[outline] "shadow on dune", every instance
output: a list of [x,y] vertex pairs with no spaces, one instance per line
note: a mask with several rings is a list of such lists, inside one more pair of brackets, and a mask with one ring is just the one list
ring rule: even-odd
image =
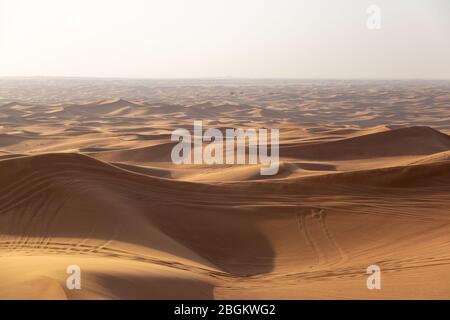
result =
[[[264,219],[264,215],[248,214],[237,205],[234,197],[239,195],[213,186],[160,179],[132,173],[80,154],[51,154],[40,156],[18,158],[0,162],[0,232],[3,236],[0,245],[4,249],[34,251],[48,251],[58,254],[94,254],[111,255],[107,248],[112,240],[134,244],[200,263],[208,261],[222,271],[241,276],[268,273],[273,269],[274,252],[269,241],[257,228]],[[265,263],[253,263],[263,256]],[[66,243],[60,243],[62,239],[69,239]],[[124,256],[136,254],[127,252]]]
[[[212,300],[214,297],[214,285],[198,280],[192,280],[180,278],[160,277],[153,277],[122,275],[117,275],[95,274],[89,276],[93,278],[92,282],[96,285],[95,291],[99,290],[103,292],[112,299],[127,300]],[[77,299],[76,294],[72,290],[65,293],[71,298]],[[84,290],[90,290],[91,288],[85,286]]]

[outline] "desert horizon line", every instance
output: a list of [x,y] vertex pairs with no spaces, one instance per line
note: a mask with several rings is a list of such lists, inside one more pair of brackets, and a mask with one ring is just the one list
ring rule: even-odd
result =
[[107,76],[68,76],[46,75],[17,76],[11,75],[0,75],[0,80],[21,79],[59,79],[66,80],[75,79],[98,80],[129,80],[172,81],[197,81],[201,80],[205,81],[228,80],[251,81],[450,81],[450,77],[446,78],[437,78],[427,77],[419,78],[413,77],[409,78],[405,77],[404,78],[376,77],[239,77],[235,76],[211,77],[133,77],[113,76],[115,77]]

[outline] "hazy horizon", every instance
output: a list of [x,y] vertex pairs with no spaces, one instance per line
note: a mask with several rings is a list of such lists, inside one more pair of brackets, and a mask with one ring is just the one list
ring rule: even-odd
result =
[[[0,0],[0,77],[100,78],[125,79],[239,79],[396,80],[448,80],[450,76],[450,2],[443,0],[387,1],[346,0],[342,1],[321,0],[313,2],[288,0],[259,2],[255,0],[241,1],[217,1],[193,0],[188,3],[181,0],[155,1],[132,0],[127,2],[118,0],[74,1],[43,0],[38,2],[29,0]],[[381,9],[379,30],[370,30],[365,23],[370,15],[366,11],[370,5],[376,5]]]

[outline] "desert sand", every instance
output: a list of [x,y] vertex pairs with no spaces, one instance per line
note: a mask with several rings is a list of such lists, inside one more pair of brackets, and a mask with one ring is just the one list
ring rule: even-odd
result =
[[[450,299],[450,85],[449,81],[181,80],[0,79],[0,299],[329,299]],[[203,120],[208,128],[280,128],[280,172],[274,176],[260,176],[258,165],[174,165],[169,155],[175,143],[170,140],[173,129],[192,127],[193,120]],[[368,290],[366,268],[378,264],[382,272],[382,290]],[[82,270],[81,290],[68,290],[66,267],[77,264]]]

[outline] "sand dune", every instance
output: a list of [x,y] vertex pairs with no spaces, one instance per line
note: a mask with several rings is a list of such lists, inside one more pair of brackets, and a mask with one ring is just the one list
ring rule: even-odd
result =
[[17,135],[4,134],[0,134],[0,147],[5,147],[11,145],[13,145],[21,142],[27,139],[26,137],[17,136]]
[[123,162],[137,162],[141,163],[146,162],[171,162],[171,152],[176,143],[172,142],[163,143],[141,148],[122,150],[105,152],[97,153],[92,156],[101,160]]
[[429,127],[410,127],[374,133],[331,142],[320,143],[307,145],[293,146],[286,146],[281,150],[283,156],[297,158],[334,160],[345,159],[359,159],[379,157],[415,155],[427,155],[444,151],[450,149],[450,137]]
[[102,101],[98,103],[79,106],[75,106],[71,108],[73,110],[86,112],[92,114],[97,114],[109,116],[117,116],[125,114],[134,108],[141,106],[136,103],[131,102],[121,99],[115,99],[108,101]]
[[[331,266],[346,268],[354,262],[345,257],[374,244],[371,240],[358,241],[358,251],[346,240],[336,241],[339,228],[344,227],[347,220],[384,194],[382,186],[392,195],[392,188],[401,187],[399,195],[414,194],[412,188],[432,187],[422,199],[440,195],[443,202],[449,191],[449,162],[366,172],[334,174],[295,180],[286,185],[275,179],[273,183],[253,182],[248,195],[243,197],[241,188],[246,189],[245,185],[236,186],[232,185],[215,186],[168,180],[132,173],[85,156],[74,154],[51,154],[0,161],[0,168],[2,185],[1,230],[3,248],[20,256],[48,256],[84,264],[96,274],[109,259],[131,260],[135,262],[113,272],[124,272],[123,279],[154,277],[154,271],[161,282],[179,272],[189,279],[204,279],[193,283],[190,291],[193,297],[201,297],[207,286],[215,287],[241,277],[254,276],[249,285],[264,274],[282,278],[284,273],[305,273],[304,269]],[[385,236],[395,238],[394,231],[405,224],[403,214],[395,214],[406,202],[400,201],[396,204],[378,205],[373,218],[378,226],[382,226],[383,216],[391,229]],[[426,207],[408,211],[408,226],[416,219],[428,221],[426,227],[430,224],[440,225],[449,219],[441,205],[434,205],[434,213],[426,214]],[[297,228],[288,227],[296,221],[304,225],[313,223],[315,217],[320,220],[329,217],[327,237],[321,240],[308,234],[304,238]],[[85,284],[85,298],[98,296],[97,288],[101,287],[102,297],[124,297],[123,287],[112,289],[95,277]],[[323,200],[319,203],[306,199],[302,191],[308,188],[314,188],[316,196],[346,195],[339,206]],[[349,207],[352,214],[336,225],[334,221],[343,214],[341,206]],[[361,209],[352,208],[362,194],[367,198]],[[39,289],[47,280],[38,278],[33,280]],[[143,297],[156,297],[143,290]],[[370,256],[357,258],[369,263]],[[172,297],[179,297],[181,293],[177,291]],[[137,272],[145,266],[147,272]],[[395,217],[388,217],[391,210]],[[48,271],[51,279],[56,276]],[[348,190],[342,190],[344,184]]]
[[444,189],[441,191],[446,191],[450,181],[450,161],[445,161],[441,162],[435,162],[424,164],[417,164],[408,166],[394,167],[378,169],[347,172],[331,175],[323,175],[309,179],[310,182],[329,182],[333,184],[345,184],[353,186],[363,185],[364,187],[373,186],[382,186],[391,188],[402,187],[412,188],[413,187],[426,187],[432,185],[441,185]]
[[[0,113],[0,298],[61,299],[342,299],[449,298],[450,232],[450,124],[448,83],[395,82],[388,86],[384,82],[294,81],[285,83],[267,82],[228,81],[194,82],[129,80],[121,85],[115,80],[62,80],[64,89],[42,80],[0,80]],[[171,132],[178,127],[192,130],[193,120],[204,120],[205,127],[228,128],[280,128],[280,169],[276,176],[260,176],[261,165],[174,165],[170,157],[174,142],[170,141]],[[68,290],[66,283],[68,265],[79,265],[82,271],[82,290]],[[368,290],[366,268],[375,264],[382,269],[382,290]]]
[[119,163],[111,162],[111,164],[122,169],[136,173],[142,174],[144,175],[160,177],[166,178],[170,178],[171,176],[171,171],[169,170],[160,168],[144,166],[132,165],[124,163]]
[[417,159],[410,163],[411,164],[421,164],[437,162],[450,160],[450,151],[442,151],[444,152],[439,152],[434,154]]

